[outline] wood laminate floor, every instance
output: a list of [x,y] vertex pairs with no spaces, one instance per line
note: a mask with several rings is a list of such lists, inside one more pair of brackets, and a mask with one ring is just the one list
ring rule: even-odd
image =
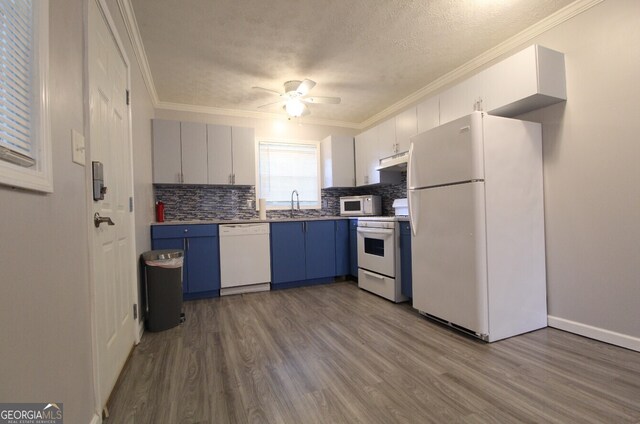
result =
[[358,289],[353,281],[327,285],[235,296],[184,303],[187,320],[182,326],[160,333],[147,333],[134,351],[111,398],[107,423],[390,423],[508,423],[525,422],[564,423],[640,423],[640,353],[627,350],[557,330],[545,329],[491,344],[486,344],[423,318],[407,304],[397,305]]

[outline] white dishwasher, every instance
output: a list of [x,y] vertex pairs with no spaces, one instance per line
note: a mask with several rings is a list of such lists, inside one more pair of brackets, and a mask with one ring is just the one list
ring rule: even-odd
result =
[[224,224],[219,226],[221,283],[220,295],[226,295],[270,290],[271,273],[270,260],[269,223],[250,223],[248,224]]

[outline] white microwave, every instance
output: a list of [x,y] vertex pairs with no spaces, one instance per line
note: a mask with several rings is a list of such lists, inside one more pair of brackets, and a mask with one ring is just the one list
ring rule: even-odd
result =
[[361,196],[340,197],[340,216],[377,216],[381,215],[381,200],[380,196],[370,195],[365,195]]

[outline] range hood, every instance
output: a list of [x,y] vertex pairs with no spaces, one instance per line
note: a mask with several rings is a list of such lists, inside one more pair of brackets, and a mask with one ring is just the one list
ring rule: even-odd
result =
[[386,158],[380,160],[380,165],[375,169],[378,171],[394,171],[398,172],[402,171],[406,171],[407,167],[408,157],[409,156],[408,152],[403,152],[390,157]]

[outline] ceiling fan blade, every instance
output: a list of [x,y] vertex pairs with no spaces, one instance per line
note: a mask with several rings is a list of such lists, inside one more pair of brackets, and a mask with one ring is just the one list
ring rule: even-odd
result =
[[313,103],[318,104],[322,103],[327,104],[337,104],[341,103],[341,99],[340,97],[336,97],[314,96],[308,96],[310,97],[306,97],[299,99],[302,101],[308,103]]
[[280,96],[283,94],[279,92],[278,91],[269,89],[262,87],[255,86],[251,88],[267,92]]
[[317,84],[313,81],[308,79],[304,79],[299,85],[296,90],[302,96],[304,96],[308,94],[308,92]]
[[283,102],[283,100],[279,100],[279,101],[268,103],[257,107],[260,108],[264,108],[272,105],[279,104]]
[[310,114],[311,113],[309,109],[306,104],[304,104],[304,108],[302,113],[301,116],[306,116]]

